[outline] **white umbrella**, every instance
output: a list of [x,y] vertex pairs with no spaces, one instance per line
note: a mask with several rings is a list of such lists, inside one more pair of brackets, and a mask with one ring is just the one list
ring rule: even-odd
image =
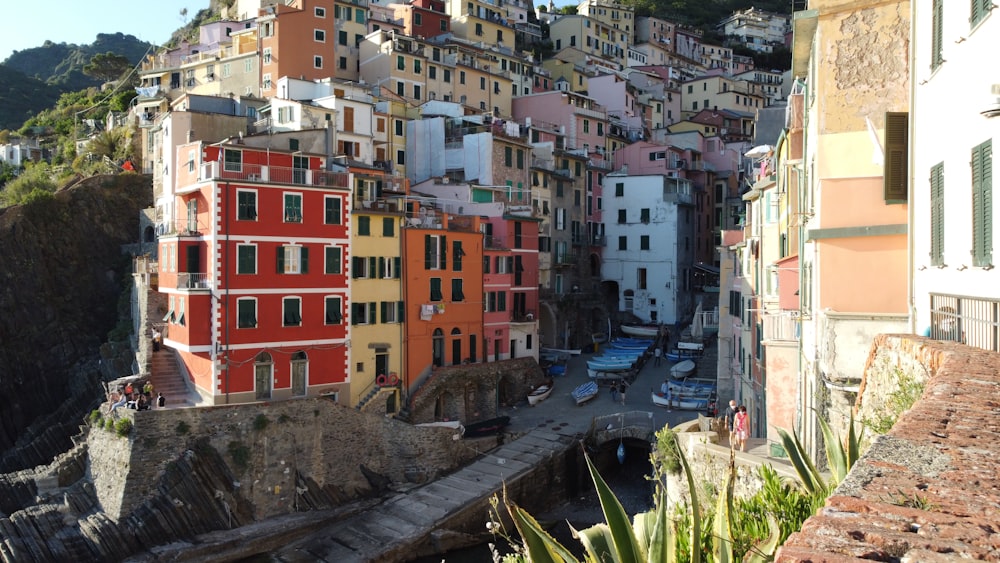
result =
[[703,340],[703,330],[702,305],[700,301],[696,307],[691,327],[691,337],[696,340]]
[[761,157],[766,156],[774,148],[770,145],[765,144],[752,147],[748,152],[744,153],[744,156],[752,158]]

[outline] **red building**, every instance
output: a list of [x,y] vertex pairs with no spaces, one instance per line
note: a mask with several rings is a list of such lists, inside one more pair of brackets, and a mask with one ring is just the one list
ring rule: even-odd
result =
[[349,293],[346,276],[349,245],[350,174],[324,171],[325,156],[250,147],[240,144],[206,144],[199,142],[178,146],[175,167],[177,182],[172,219],[161,225],[159,275],[159,291],[168,295],[166,345],[176,351],[191,382],[210,405],[339,392],[348,382]]

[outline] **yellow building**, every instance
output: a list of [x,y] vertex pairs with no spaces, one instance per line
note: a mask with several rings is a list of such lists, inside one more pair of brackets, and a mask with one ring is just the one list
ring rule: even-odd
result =
[[550,38],[556,51],[569,47],[574,47],[593,57],[599,57],[615,63],[620,68],[625,66],[628,47],[631,41],[631,33],[620,30],[600,21],[581,15],[568,15],[561,17],[550,24]]
[[686,82],[681,85],[681,107],[682,115],[688,116],[699,111],[706,109],[716,110],[723,109],[746,112],[752,112],[760,108],[766,107],[769,101],[758,84],[741,80],[736,80],[721,74],[714,74],[700,77]]
[[515,44],[515,36],[514,21],[501,4],[497,2],[477,0],[451,0],[446,3],[446,11],[451,17],[451,29],[454,37],[464,39],[471,42],[513,48]]

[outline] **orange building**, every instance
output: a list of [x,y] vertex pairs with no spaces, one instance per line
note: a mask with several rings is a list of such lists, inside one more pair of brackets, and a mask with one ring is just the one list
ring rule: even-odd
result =
[[459,364],[480,358],[483,335],[483,276],[482,269],[483,241],[479,216],[452,216],[432,208],[420,207],[415,202],[407,211],[411,216],[403,233],[403,249],[404,301],[406,305],[406,368],[403,380],[405,388],[410,390],[436,367]]

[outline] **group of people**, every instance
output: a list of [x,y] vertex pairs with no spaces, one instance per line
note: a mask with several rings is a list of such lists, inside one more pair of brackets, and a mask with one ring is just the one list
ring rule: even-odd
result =
[[620,398],[621,405],[625,405],[626,392],[629,385],[623,378],[617,382],[612,382],[610,389],[611,395],[613,402],[617,402]]
[[725,413],[725,421],[726,427],[729,433],[730,445],[734,448],[738,448],[741,452],[745,451],[746,443],[750,430],[750,422],[746,407],[743,405],[737,405],[736,400],[730,400],[729,405]]
[[111,408],[113,413],[118,407],[123,407],[138,410],[149,410],[155,401],[157,407],[163,408],[166,403],[166,399],[161,391],[154,400],[153,395],[153,384],[148,380],[143,383],[141,387],[130,382],[124,385],[119,385],[115,393],[113,393],[111,399],[112,403]]

